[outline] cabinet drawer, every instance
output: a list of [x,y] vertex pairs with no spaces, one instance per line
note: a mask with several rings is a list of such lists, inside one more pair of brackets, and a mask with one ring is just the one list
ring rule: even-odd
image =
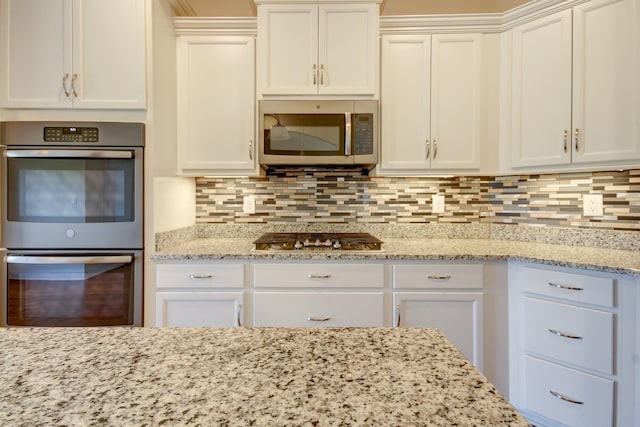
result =
[[223,264],[201,263],[187,263],[183,264],[156,264],[156,288],[240,288],[244,287],[244,264]]
[[483,287],[483,266],[480,264],[446,264],[413,265],[393,265],[394,284],[394,288],[419,288],[423,289],[438,288],[457,289],[461,288],[470,289],[479,289]]
[[316,327],[321,326],[344,327],[350,326],[365,327],[382,327],[384,320],[383,292],[333,293],[291,292],[255,292],[254,297],[254,326],[283,327]]
[[156,327],[225,327],[240,326],[244,324],[242,311],[244,294],[240,292],[156,292]]
[[341,287],[358,288],[362,287],[373,288],[380,288],[384,286],[384,264],[341,264],[335,263],[309,264],[258,264],[254,266],[254,284],[255,288],[266,287],[317,287],[328,288]]
[[614,389],[613,381],[558,365],[532,357],[527,356],[525,361],[526,365],[525,405],[527,409],[569,426],[594,427],[612,426],[613,421]]
[[608,307],[613,307],[614,299],[614,292],[613,279],[609,278],[572,273],[525,267],[523,287],[524,291],[542,295],[566,299],[576,302],[586,303]]
[[525,344],[526,350],[607,374],[613,374],[613,340],[614,335],[613,314],[601,311],[526,297],[524,302]]

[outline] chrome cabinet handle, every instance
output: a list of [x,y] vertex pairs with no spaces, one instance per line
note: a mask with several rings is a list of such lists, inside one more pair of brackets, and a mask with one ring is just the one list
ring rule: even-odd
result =
[[437,156],[437,141],[435,138],[433,141],[433,145],[434,151],[433,156],[434,160]]
[[317,85],[317,67],[315,63],[313,66],[313,84],[314,86]]
[[558,336],[570,339],[581,340],[583,339],[583,337],[569,334],[562,332],[558,330],[549,328],[548,331],[553,334]]
[[311,279],[326,279],[331,277],[331,274],[309,274],[307,277]]
[[568,148],[568,131],[566,130],[564,130],[563,135],[563,149],[565,153],[567,152]]
[[575,150],[578,151],[579,151],[580,147],[579,146],[579,142],[580,132],[579,128],[576,128],[575,131]]
[[556,283],[552,282],[548,282],[548,285],[552,287],[554,287],[560,289],[575,291],[583,291],[584,289],[579,287],[575,287],[573,286]]
[[324,74],[325,72],[324,68],[324,64],[321,64],[320,67],[320,85],[324,85]]
[[347,112],[346,114],[345,112],[345,137],[344,139],[345,143],[344,152],[346,156],[352,155],[351,133],[352,126],[351,113]]
[[69,98],[70,94],[69,90],[67,88],[67,81],[69,77],[69,74],[67,73],[66,72],[63,76],[62,82],[62,86],[64,93],[67,98]]
[[395,308],[396,308],[396,318],[395,325],[396,327],[400,327],[401,321],[401,305],[399,304],[397,304]]
[[249,143],[249,157],[252,161],[253,159],[253,140],[250,140]]
[[241,318],[243,306],[242,304],[238,304],[236,308],[236,327],[240,327],[244,326],[242,324]]
[[325,322],[330,320],[332,318],[330,317],[324,317],[308,316],[307,319],[308,321],[317,322]]
[[584,403],[585,402],[575,400],[568,397],[552,390],[549,390],[550,393],[554,396],[564,401],[574,404],[583,405]]
[[431,280],[447,280],[451,278],[451,275],[428,275],[427,278]]
[[189,279],[197,280],[204,279],[210,279],[214,277],[213,275],[206,275],[190,274],[189,277]]
[[428,138],[426,141],[426,159],[429,159],[430,157],[430,141]]
[[79,74],[75,73],[72,75],[71,84],[71,93],[73,94],[74,98],[77,98],[78,96],[75,86],[75,83]]

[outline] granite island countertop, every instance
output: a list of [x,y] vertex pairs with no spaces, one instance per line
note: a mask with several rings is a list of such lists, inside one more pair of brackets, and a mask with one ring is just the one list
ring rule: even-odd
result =
[[640,277],[640,252],[636,250],[624,250],[594,247],[491,239],[477,239],[383,238],[383,252],[331,251],[292,251],[258,252],[252,251],[254,238],[213,238],[198,238],[152,253],[151,258],[155,260],[203,260],[226,259],[261,260],[416,260],[449,260],[453,261],[468,260],[486,261],[499,260],[512,260],[630,275]]
[[378,426],[416,425],[435,426],[465,425],[500,426],[528,426],[527,422],[437,329],[346,328],[2,328],[0,332],[0,419],[11,426],[52,425],[81,426],[92,425],[137,426],[174,425],[293,426],[357,425]]

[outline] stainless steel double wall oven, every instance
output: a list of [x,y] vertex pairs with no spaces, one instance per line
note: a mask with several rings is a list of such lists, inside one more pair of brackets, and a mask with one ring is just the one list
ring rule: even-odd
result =
[[2,149],[1,201],[3,262],[1,304],[2,325],[13,326],[141,326],[143,301],[143,175],[144,124],[139,123],[87,122],[6,122],[0,124]]

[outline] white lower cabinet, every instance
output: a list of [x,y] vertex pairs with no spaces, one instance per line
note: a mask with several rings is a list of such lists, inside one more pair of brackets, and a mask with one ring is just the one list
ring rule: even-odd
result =
[[191,262],[187,263],[160,263],[156,265],[156,327],[228,327],[244,325],[244,286],[245,268],[244,264],[222,264],[207,262]]
[[254,265],[254,289],[253,312],[254,326],[288,326],[377,327],[385,326],[384,305],[385,265],[376,263],[295,263],[259,263]]
[[637,356],[633,347],[637,333],[636,314],[637,284],[624,276],[603,273],[521,263],[511,263],[509,268],[510,384],[509,400],[536,426],[617,426],[638,425],[634,422],[638,399],[635,383]]
[[319,326],[342,327],[384,327],[383,304],[384,298],[382,290],[378,292],[255,292],[254,297],[254,326],[315,327]]
[[440,329],[469,360],[482,370],[484,353],[483,338],[483,266],[479,264],[436,263],[432,264],[393,265],[393,302],[395,309],[394,327],[434,327]]

